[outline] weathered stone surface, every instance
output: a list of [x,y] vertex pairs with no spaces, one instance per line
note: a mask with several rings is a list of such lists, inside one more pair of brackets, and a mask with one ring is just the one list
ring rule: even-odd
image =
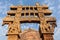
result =
[[[7,12],[7,16],[3,19],[3,24],[2,25],[8,24],[8,30],[7,37],[8,35],[8,40],[54,40],[53,37],[54,32],[53,34],[54,30],[54,29],[56,25],[56,18],[54,17],[48,16],[52,14],[51,10],[48,10],[48,6],[44,5],[41,6],[39,3],[36,3],[36,6],[12,6],[10,7],[10,11]],[[21,32],[20,23],[24,23],[27,22],[32,23],[30,22],[34,23],[32,22],[37,23],[35,22],[39,23],[39,32],[31,29],[29,29],[25,31]]]
[[27,30],[26,30],[22,33],[20,35],[21,39],[19,40],[41,40],[39,32],[35,30],[29,29]]

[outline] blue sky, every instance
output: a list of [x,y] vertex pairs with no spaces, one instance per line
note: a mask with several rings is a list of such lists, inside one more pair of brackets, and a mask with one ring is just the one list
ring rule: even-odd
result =
[[[56,17],[57,22],[55,23],[57,23],[57,27],[55,28],[54,35],[54,40],[60,40],[60,34],[59,36],[60,32],[60,0],[0,0],[0,40],[7,40],[7,37],[4,35],[6,34],[8,29],[7,30],[8,25],[2,26],[1,27],[3,19],[7,14],[7,10],[8,11],[10,6],[15,5],[32,5],[30,6],[35,5],[36,2],[39,2],[41,6],[42,5],[44,4],[48,5],[50,10],[52,10],[52,15],[50,15]],[[36,25],[39,25],[37,24],[35,24],[35,29],[36,27]],[[34,24],[31,25],[34,26]],[[23,25],[24,27],[24,24],[22,24]],[[29,27],[27,27],[27,28],[28,28]],[[26,27],[26,26],[25,26],[25,27]]]

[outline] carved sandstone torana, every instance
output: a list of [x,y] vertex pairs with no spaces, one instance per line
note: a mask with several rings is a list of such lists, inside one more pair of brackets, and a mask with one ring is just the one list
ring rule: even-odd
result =
[[[3,19],[3,25],[8,24],[9,26],[8,26],[8,33],[7,33],[8,39],[7,40],[24,40],[20,38],[25,38],[25,37],[20,36],[21,33],[23,33],[21,32],[21,28],[20,27],[22,27],[20,26],[20,23],[22,23],[22,22],[38,22],[40,25],[39,25],[39,32],[38,33],[36,32],[34,33],[34,31],[32,31],[32,35],[34,35],[34,36],[31,36],[31,39],[26,39],[26,40],[33,40],[34,36],[36,37],[37,35],[35,33],[36,33],[39,35],[38,37],[40,36],[40,39],[38,38],[34,40],[55,40],[53,39],[53,35],[54,33],[53,32],[54,32],[54,28],[56,27],[56,20],[55,17],[50,16],[53,13],[48,9],[48,6],[45,5],[43,5],[42,6],[39,3],[36,3],[36,6],[12,6],[10,7],[11,10],[7,12],[7,16]],[[30,37],[29,35],[31,35],[31,33],[28,32],[26,33],[27,36]],[[24,36],[25,34],[22,35]],[[28,30],[27,30],[28,31]],[[28,33],[29,33],[29,34]],[[39,33],[39,34],[38,34]],[[28,34],[28,35],[27,35]]]

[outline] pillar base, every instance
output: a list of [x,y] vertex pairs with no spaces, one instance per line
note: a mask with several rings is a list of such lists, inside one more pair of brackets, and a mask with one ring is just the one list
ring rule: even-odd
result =
[[53,37],[53,33],[43,33],[43,40],[54,40]]
[[18,40],[18,35],[8,35],[8,39],[6,40]]

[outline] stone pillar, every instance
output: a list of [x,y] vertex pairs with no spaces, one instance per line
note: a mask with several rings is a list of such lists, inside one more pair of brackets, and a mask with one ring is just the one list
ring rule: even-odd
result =
[[9,22],[8,33],[7,32],[8,39],[6,40],[18,40],[18,34],[16,28],[13,27],[11,22],[10,24]]
[[8,40],[18,40],[18,36],[16,35],[8,35]]
[[44,33],[43,36],[43,40],[54,40],[53,37],[53,33]]
[[10,22],[9,26],[9,30],[7,36],[8,34],[8,40],[19,40],[19,33],[21,33],[20,24],[20,18],[21,14],[20,16],[21,9],[22,8],[18,6],[18,7],[15,14],[14,20],[12,24]]
[[43,28],[44,22],[44,14],[42,9],[39,3],[36,3],[36,6],[38,11],[38,15],[40,22],[39,28],[40,36],[41,37],[42,37],[42,33],[44,30],[44,26]]

